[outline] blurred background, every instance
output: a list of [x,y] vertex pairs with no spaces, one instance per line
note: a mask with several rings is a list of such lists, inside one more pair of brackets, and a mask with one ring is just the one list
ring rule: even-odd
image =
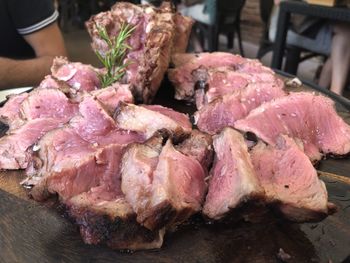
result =
[[[241,54],[249,58],[259,58],[266,66],[271,66],[273,43],[269,38],[269,31],[271,18],[274,10],[274,0],[250,0],[244,1],[236,0],[216,1],[184,0],[183,2],[175,1],[178,10],[187,15],[191,15],[197,22],[193,30],[197,36],[198,41],[191,41],[189,51],[198,51],[195,43],[199,41],[201,46],[199,50],[210,51],[226,51]],[[59,24],[64,36],[69,55],[71,60],[91,64],[95,66],[99,66],[99,62],[92,50],[90,46],[90,38],[85,28],[84,23],[90,16],[102,11],[108,10],[115,2],[111,0],[75,0],[71,1],[65,0],[56,0],[56,6],[60,13]],[[298,53],[301,49],[300,57],[305,54],[304,58],[287,63],[293,64],[293,68],[283,67],[285,71],[295,74],[302,79],[317,83],[319,75],[327,55],[315,53],[311,51],[297,48]],[[203,10],[193,8],[201,3],[205,3],[205,8],[212,3],[215,14],[205,11],[207,17],[201,17]],[[213,22],[217,24],[216,33],[210,34]],[[343,95],[349,98],[350,94],[349,86],[348,84]],[[150,1],[156,5],[162,1]],[[137,3],[140,1],[129,1]],[[216,44],[214,39],[217,39]]]

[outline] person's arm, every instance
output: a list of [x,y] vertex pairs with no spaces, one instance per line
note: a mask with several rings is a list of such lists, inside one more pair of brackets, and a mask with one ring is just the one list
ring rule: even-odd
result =
[[56,22],[55,22],[40,30],[24,36],[25,40],[31,45],[35,52],[37,58],[25,60],[17,60],[0,57],[0,89],[28,86],[34,86],[40,83],[40,82],[46,75],[50,73],[50,69],[54,57],[59,56],[67,56],[62,35],[58,27]]

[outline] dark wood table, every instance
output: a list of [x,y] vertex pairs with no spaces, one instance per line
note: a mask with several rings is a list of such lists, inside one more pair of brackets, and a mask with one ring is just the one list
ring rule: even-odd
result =
[[281,69],[282,65],[284,50],[285,50],[287,33],[289,27],[291,14],[296,14],[316,17],[326,19],[345,22],[350,22],[350,9],[343,7],[330,7],[308,4],[303,2],[293,1],[283,1],[280,5],[280,9],[279,13],[278,24],[274,49],[272,63],[271,67],[275,69]]

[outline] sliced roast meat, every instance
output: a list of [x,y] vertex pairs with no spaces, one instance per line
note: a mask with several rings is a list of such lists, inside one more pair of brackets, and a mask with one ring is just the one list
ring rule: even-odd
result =
[[230,210],[238,207],[243,203],[251,199],[259,198],[263,197],[264,192],[260,185],[255,173],[246,144],[242,135],[238,132],[230,128],[226,128],[218,135],[214,136],[214,143],[215,157],[213,167],[210,173],[209,189],[203,209],[203,214],[212,219],[219,219],[226,215]]
[[[271,78],[270,75],[275,75],[274,71],[270,68],[263,65],[259,60],[253,59],[245,59],[245,63],[241,63],[235,66],[235,70],[238,72],[242,72],[250,74],[259,74],[263,73],[265,74],[260,77],[262,78],[262,81],[267,81]],[[261,77],[265,76],[267,78],[265,79],[264,79]]]
[[[69,62],[66,58],[58,57],[54,59],[52,69],[51,67],[52,76],[59,81],[62,81],[66,83],[71,87],[70,92],[73,97],[75,93],[83,91],[92,91],[101,88],[100,81],[98,75],[98,70],[94,68],[90,65],[85,65],[81,63],[77,62]],[[52,78],[49,83],[53,83]]]
[[27,121],[42,118],[52,118],[61,119],[61,122],[66,122],[76,114],[78,107],[76,103],[70,101],[60,90],[48,88],[46,89],[35,89],[29,93],[24,93],[11,96],[11,97],[0,110],[2,120],[9,126],[11,130],[18,128]]
[[[92,47],[103,55],[107,52],[108,48],[106,44],[99,36],[98,31],[98,26],[105,27],[110,37],[115,37],[120,32],[121,26],[126,24],[135,28],[127,42],[131,48],[127,53],[125,61],[132,62],[127,68],[124,81],[132,85],[134,94],[137,100],[146,103],[151,102],[158,89],[169,64],[171,52],[178,49],[183,50],[188,40],[189,32],[192,25],[189,19],[184,18],[179,15],[174,13],[169,2],[165,2],[158,8],[148,5],[134,5],[130,3],[122,2],[114,4],[111,11],[101,13],[92,17],[87,23],[88,30],[93,39]],[[174,43],[180,45],[175,48]]]
[[78,111],[78,106],[76,103],[72,103],[60,90],[56,89],[36,89],[29,93],[27,97],[20,106],[21,117],[25,120],[32,120],[42,118],[49,118],[60,119],[64,122],[69,121]]
[[[24,184],[34,186],[31,191],[31,195],[35,200],[40,201],[47,199],[50,195],[58,193],[63,201],[64,200],[85,191],[98,184],[99,179],[103,172],[97,164],[96,155],[99,155],[101,151],[98,148],[84,140],[71,128],[64,128],[54,130],[48,133],[39,141],[35,147],[38,150],[35,155],[27,170],[27,178]],[[92,173],[96,176],[91,176]]]
[[43,135],[49,131],[58,127],[64,124],[61,119],[44,118],[46,119],[37,119],[27,122],[23,125],[16,129],[12,130],[6,135],[0,138],[0,169],[3,170],[25,169],[30,161],[31,157],[30,153],[26,151],[30,148],[29,147],[36,143]]
[[[204,103],[209,103],[222,96],[240,90],[245,89],[251,82],[252,84],[259,83],[265,83],[283,90],[284,85],[283,81],[279,79],[272,73],[263,71],[256,73],[250,73],[234,71],[226,67],[218,68],[212,69],[208,71],[208,77],[207,81],[208,89],[205,95]],[[197,108],[200,109],[202,105],[196,101]]]
[[148,199],[144,210],[139,209],[137,215],[137,221],[142,225],[150,229],[159,229],[163,227],[180,223],[187,219],[196,212],[200,211],[206,189],[205,176],[205,171],[198,161],[177,151],[172,144],[169,139],[163,148],[158,158],[158,164],[152,175],[152,187],[144,189],[148,192]]
[[79,105],[79,112],[80,114],[71,119],[69,124],[70,124],[82,138],[90,142],[93,142],[95,138],[99,139],[107,134],[112,131],[116,129],[114,120],[105,110],[101,104],[93,97],[87,96]]
[[121,165],[121,188],[127,201],[138,216],[146,211],[151,192],[153,179],[153,173],[157,166],[162,147],[163,138],[159,133],[143,143],[138,143],[130,144],[124,153]]
[[303,143],[305,152],[313,162],[320,160],[323,154],[344,155],[350,152],[350,127],[336,112],[334,106],[334,102],[330,99],[324,96],[306,92],[299,92],[297,93],[292,93],[288,96],[279,98],[264,104],[250,112],[246,118],[238,121],[234,124],[235,128],[247,132],[251,132],[269,144],[275,145],[280,134],[287,135],[291,137],[300,139]]
[[0,154],[3,158],[0,162],[0,169],[22,169],[26,168],[31,156],[27,150],[41,138],[44,134],[53,129],[60,127],[71,119],[77,112],[77,105],[70,102],[62,92],[56,89],[37,89],[28,94],[19,107],[20,112],[16,118],[17,120],[15,125],[20,127],[11,128],[5,136],[0,139]]
[[174,109],[169,108],[159,105],[141,105],[145,108],[152,111],[157,112],[172,119],[185,129],[188,130],[192,128],[192,126],[189,120],[189,118],[188,114],[184,114],[173,110]]
[[130,132],[126,132],[116,128],[113,121],[93,97],[85,97],[79,108],[80,114],[71,121],[69,126],[49,132],[36,144],[36,155],[27,171],[29,177],[24,183],[34,186],[30,193],[35,200],[42,201],[53,194],[58,194],[60,200],[68,208],[68,213],[80,228],[81,235],[86,243],[91,244],[105,243],[112,248],[121,249],[138,249],[159,248],[162,243],[164,230],[151,231],[139,225],[135,220],[136,216],[129,204],[125,200],[120,186],[121,181],[119,168],[124,147],[130,143],[143,141],[143,136]]
[[39,142],[37,146],[40,149],[27,172],[28,178],[24,183],[28,185],[34,185],[30,193],[34,199],[40,201],[44,200],[53,194],[58,194],[63,201],[76,195],[87,191],[101,184],[101,180],[109,174],[118,172],[119,159],[115,159],[121,157],[123,147],[129,143],[142,140],[137,134],[130,134],[117,131],[110,132],[106,137],[100,140],[95,139],[95,143],[90,143],[84,140],[71,128],[65,128],[52,131],[45,135]]
[[[216,52],[212,53],[202,53],[193,55],[181,54],[175,54],[172,59],[175,65],[175,69],[168,69],[168,75],[169,79],[173,84],[175,88],[176,93],[174,98],[181,100],[188,100],[192,101],[194,96],[195,90],[195,85],[197,81],[203,81],[203,78],[205,78],[206,72],[209,68],[224,67],[231,67],[233,68],[239,64],[244,63],[246,59],[239,56],[228,53],[220,52]],[[197,69],[202,69],[203,73],[201,79],[198,79],[198,77],[194,76]]]
[[245,117],[249,114],[249,112],[264,103],[276,98],[285,96],[286,92],[278,85],[263,82],[259,83],[249,84],[246,88],[224,96],[208,104],[195,113],[195,123],[200,130],[210,134],[214,134],[220,132],[225,127],[232,127],[236,121]]
[[142,225],[152,230],[179,223],[187,219],[196,212],[200,211],[206,189],[204,169],[196,159],[185,155],[175,149],[170,140],[169,140],[159,153],[159,149],[161,143],[159,139],[148,140],[147,145],[135,145],[128,150],[123,159],[122,166],[122,188],[126,196],[137,215],[137,221]]
[[[244,63],[247,59],[240,56],[225,52],[215,52],[211,53],[194,53],[196,54],[180,53],[174,54],[172,58],[176,68],[180,67],[180,66],[191,74],[192,71],[196,69],[200,66],[203,66],[207,68],[211,68],[227,66],[233,67],[233,68],[240,64]],[[188,74],[188,72],[185,73]]]
[[272,70],[262,65],[259,61],[246,59],[239,56],[227,53],[217,52],[212,53],[190,54],[178,54],[173,56],[173,61],[175,65],[175,69],[169,69],[168,74],[170,81],[174,84],[176,92],[175,99],[182,99],[191,101],[195,100],[197,109],[201,108],[205,105],[226,94],[229,94],[235,91],[243,89],[250,83],[264,82],[283,88],[284,82],[278,79]]
[[100,171],[95,171],[95,173],[90,173],[90,177],[100,178],[98,184],[92,187],[87,191],[73,197],[65,202],[69,215],[73,218],[80,228],[80,232],[85,243],[92,244],[106,243],[109,246],[116,249],[145,249],[158,248],[162,245],[164,230],[156,231],[151,231],[139,225],[136,221],[136,215],[131,207],[125,199],[121,189],[121,180],[119,168],[122,155],[121,152],[122,147],[119,145],[111,144],[104,147],[102,152],[97,156],[95,165],[99,167]]
[[160,106],[138,106],[131,104],[121,103],[115,113],[114,118],[118,127],[125,130],[133,131],[144,134],[146,138],[150,138],[156,132],[160,130],[165,130],[171,133],[169,134],[176,138],[180,138],[189,134],[192,130],[192,126],[187,115],[177,112],[171,109]]
[[268,146],[261,142],[253,148],[251,154],[253,163],[260,183],[264,189],[268,201],[276,204],[281,212],[289,219],[297,221],[306,221],[323,219],[328,213],[329,206],[327,201],[328,197],[325,185],[318,177],[317,173],[309,159],[295,142],[294,140],[286,136],[278,136],[275,146]]
[[[66,82],[62,81],[60,81],[56,79],[51,75],[48,75],[41,81],[40,85],[36,88],[41,89],[48,89],[46,88],[55,89],[62,89],[61,84]],[[65,84],[63,87],[68,89],[63,89],[66,91],[63,93],[68,93],[69,89],[69,88],[68,84]]]
[[134,101],[132,94],[130,90],[130,85],[126,84],[114,83],[112,86],[102,89],[91,92],[92,95],[102,104],[109,114],[113,115],[114,112],[117,107],[121,101],[128,103],[133,103]]
[[188,138],[181,143],[175,146],[178,151],[185,155],[193,158],[197,160],[201,164],[205,171],[207,171],[212,163],[213,157],[213,149],[212,145],[213,141],[211,136],[207,134],[201,132],[197,130],[193,130]]
[[[89,190],[90,188],[98,185],[103,177],[107,173],[115,172],[118,162],[114,162],[112,158],[120,158],[122,148],[129,143],[143,140],[143,136],[132,132],[127,132],[117,129],[112,118],[106,113],[98,102],[91,97],[86,97],[83,102],[79,105],[80,114],[71,120],[70,125],[61,129],[57,129],[48,133],[40,140],[36,146],[39,150],[34,158],[28,171],[29,177],[25,183],[35,185],[31,193],[35,199],[40,200],[45,199],[49,194],[58,193],[63,200],[67,199],[73,196]],[[111,159],[111,163],[107,162]]]
[[122,196],[110,201],[100,200],[93,200],[85,193],[82,194],[74,197],[67,202],[68,214],[80,228],[80,233],[85,243],[90,244],[106,244],[113,249],[122,249],[135,250],[160,248],[163,242],[164,230],[152,231],[141,226],[135,221],[135,214]]
[[17,128],[23,124],[23,119],[22,121],[20,110],[20,106],[24,100],[28,97],[28,93],[24,92],[25,93],[10,95],[7,101],[4,106],[0,108],[0,121],[9,126],[10,129],[14,129]]

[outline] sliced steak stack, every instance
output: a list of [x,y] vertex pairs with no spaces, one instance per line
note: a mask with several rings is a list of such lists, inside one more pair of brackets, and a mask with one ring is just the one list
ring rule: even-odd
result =
[[126,249],[157,248],[161,246],[164,231],[150,231],[137,224],[135,220],[135,215],[132,209],[125,200],[120,188],[120,177],[119,166],[124,146],[131,142],[143,142],[143,136],[136,133],[123,131],[116,127],[114,121],[93,97],[88,96],[79,104],[79,115],[72,119],[67,127],[57,129],[46,134],[37,145],[38,150],[37,155],[31,166],[27,171],[30,176],[24,183],[34,185],[31,191],[32,198],[41,201],[53,194],[58,194],[61,202],[65,204],[69,214],[79,226],[81,234],[85,242],[89,244],[105,243],[113,248]]
[[90,34],[93,39],[92,47],[103,55],[108,49],[107,45],[100,38],[98,34],[98,26],[105,27],[110,37],[115,37],[119,32],[122,25],[128,25],[134,28],[131,36],[128,41],[131,49],[127,54],[125,60],[132,63],[127,68],[124,81],[132,85],[134,94],[137,101],[141,101],[145,103],[151,102],[157,91],[170,62],[170,56],[173,51],[180,52],[184,52],[187,45],[190,29],[192,25],[192,20],[188,18],[183,17],[179,14],[175,14],[169,2],[164,2],[159,9],[149,5],[134,5],[130,3],[122,2],[114,5],[111,10],[92,17],[87,23],[87,27]]
[[221,131],[225,127],[232,127],[236,121],[245,117],[249,114],[249,112],[264,103],[272,100],[276,98],[285,96],[286,92],[282,90],[280,86],[267,83],[255,83],[253,84],[249,84],[245,89],[236,91],[230,94],[225,95],[206,105],[195,113],[195,123],[200,130],[210,134],[214,134]]
[[[14,110],[15,114],[7,115],[11,117],[7,119],[10,123],[10,129],[6,135],[0,138],[0,169],[22,169],[26,168],[31,157],[31,153],[27,150],[34,144],[46,133],[51,130],[61,126],[67,122],[76,114],[78,106],[70,101],[62,92],[56,89],[38,89],[25,96],[21,95],[19,97],[20,102],[24,96],[25,97],[21,104],[15,103],[20,109]],[[12,104],[11,99],[8,103]]]
[[[48,133],[37,143],[36,149],[40,149],[27,172],[34,177],[28,180],[35,185],[32,190],[32,194],[35,199],[40,200],[45,199],[48,194],[58,193],[63,200],[67,199],[98,184],[100,179],[104,173],[109,171],[101,164],[107,165],[104,160],[105,155],[103,151],[108,151],[107,145],[112,148],[116,153],[120,152],[122,146],[132,142],[142,140],[143,136],[131,132],[127,133],[117,128],[114,121],[105,111],[98,101],[88,95],[79,105],[79,114],[69,121],[69,125],[59,129],[54,130]],[[112,143],[118,144],[113,148]],[[111,172],[115,172],[112,167]]]
[[256,176],[254,168],[251,161],[247,146],[242,135],[238,132],[230,128],[226,128],[218,135],[214,136],[214,143],[215,156],[213,166],[210,172],[210,179],[208,192],[203,209],[203,214],[212,219],[219,219],[226,215],[230,210],[238,207],[250,200],[264,197],[264,192]]
[[[86,96],[79,105],[79,114],[75,117],[65,127],[48,132],[36,145],[36,155],[27,171],[28,178],[23,184],[32,185],[31,195],[35,200],[42,201],[54,194],[58,194],[60,201],[66,205],[68,213],[79,226],[81,234],[85,242],[89,244],[95,244],[104,243],[113,248],[120,249],[143,249],[158,248],[162,245],[165,222],[147,228],[136,221],[138,217],[129,201],[122,192],[120,166],[125,147],[129,144],[144,146],[143,140],[159,130],[167,129],[170,131],[162,134],[176,134],[180,128],[183,134],[189,134],[191,130],[188,116],[160,106],[150,106],[150,110],[144,107],[123,103],[118,109],[116,116],[127,116],[131,111],[136,119],[129,122],[115,122],[104,109],[98,99],[99,93],[94,96]],[[183,187],[185,201],[180,202],[180,198],[170,197],[178,192],[169,191],[162,204],[173,199],[173,204],[178,210],[177,217],[172,220],[178,222],[186,219],[195,212],[200,211],[200,203],[204,196],[205,184],[204,180],[205,174],[204,169],[196,158],[183,155],[173,148],[167,153],[165,146],[161,153],[161,159],[164,163],[172,161],[166,156],[173,155],[177,158],[181,157],[192,166],[182,168],[190,174],[194,168],[197,174],[193,175],[193,184],[189,184],[184,173],[173,173],[171,168],[166,170],[167,174],[160,171],[160,176],[169,177],[167,187],[173,187],[176,176],[180,176],[178,185]],[[158,220],[158,210],[154,207],[149,205],[147,220]],[[163,118],[163,127],[158,119],[158,125],[152,126],[152,117]],[[145,115],[144,110],[152,115],[140,125],[137,121],[142,119]],[[111,99],[111,104],[121,102]],[[162,149],[163,136],[159,142]],[[128,130],[124,130],[123,124],[127,125]],[[130,167],[130,171],[135,171],[135,167]],[[157,191],[153,191],[158,199]],[[155,209],[151,214],[151,208]],[[170,139],[167,144],[171,145]],[[185,130],[181,125],[186,126]],[[205,150],[210,146],[206,145]]]
[[290,220],[299,221],[309,221],[322,219],[330,213],[329,209],[334,205],[328,203],[328,197],[325,185],[318,177],[317,173],[309,159],[295,142],[294,140],[286,136],[279,136],[276,141],[276,146],[267,146],[261,142],[254,148],[251,154],[253,163],[260,183],[265,191],[267,201],[275,204],[279,208],[280,212]]
[[144,144],[134,144],[130,146],[124,155],[122,163],[122,189],[125,194],[126,198],[133,208],[137,215],[137,221],[149,229],[159,229],[165,226],[169,226],[183,222],[195,213],[200,211],[202,206],[206,189],[205,179],[208,167],[208,156],[211,156],[211,137],[197,132],[193,134],[179,146],[174,146],[169,139],[162,147],[163,137],[159,135],[151,138]]
[[236,122],[234,125],[237,129],[247,132],[251,132],[270,145],[275,145],[279,136],[283,134],[299,140],[303,143],[305,152],[313,162],[319,161],[323,154],[342,155],[347,155],[350,151],[350,126],[336,113],[333,101],[327,97],[305,92],[299,92],[297,93],[292,93],[288,96],[275,99],[274,101],[268,102],[255,109],[245,118]]

